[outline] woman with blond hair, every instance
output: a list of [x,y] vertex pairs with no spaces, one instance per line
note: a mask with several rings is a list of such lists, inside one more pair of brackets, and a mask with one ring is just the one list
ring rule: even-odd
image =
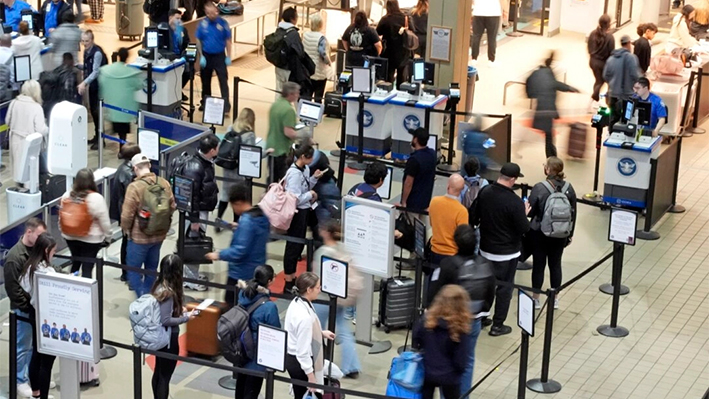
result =
[[[303,34],[303,44],[305,52],[312,60],[316,66],[314,74],[311,77],[313,97],[314,101],[319,103],[322,102],[327,81],[333,77],[335,72],[332,66],[332,62],[330,58],[330,44],[323,33],[324,29],[324,25],[323,20],[320,14],[316,13],[310,17],[310,26],[311,30]],[[306,101],[312,98],[305,98]]]
[[9,127],[10,135],[10,152],[13,164],[13,170],[19,170],[25,166],[20,164],[22,156],[24,141],[27,136],[33,133],[39,133],[45,136],[45,147],[48,133],[48,127],[45,121],[42,105],[41,89],[39,83],[35,80],[27,80],[22,86],[20,93],[9,105],[6,118],[6,122]]
[[470,310],[470,301],[468,293],[460,286],[451,284],[443,287],[435,297],[432,304],[414,329],[413,336],[413,346],[422,350],[423,354],[425,376],[422,391],[422,399],[433,399],[435,388],[440,387],[441,395],[447,398],[458,398],[460,394],[461,380],[468,361],[471,340],[466,338],[471,331],[473,315]]

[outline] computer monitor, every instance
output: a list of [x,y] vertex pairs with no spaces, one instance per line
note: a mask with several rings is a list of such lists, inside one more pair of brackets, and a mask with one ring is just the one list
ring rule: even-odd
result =
[[635,107],[635,102],[631,100],[627,100],[629,101],[625,101],[625,110],[623,116],[623,121],[627,123],[628,122],[633,118]]
[[426,85],[434,85],[435,71],[435,64],[433,63],[428,62],[424,62],[424,79],[422,83]]
[[305,122],[309,122],[317,124],[321,123],[324,109],[323,104],[315,102],[305,100],[301,99],[299,102],[299,117],[301,121]]
[[413,63],[412,74],[412,82],[416,82],[421,83],[425,80],[425,67],[423,59],[414,59],[412,65]]
[[158,29],[155,27],[145,27],[145,39],[146,37],[145,47],[148,49],[158,49],[159,45],[159,40]]
[[641,126],[651,126],[651,121],[652,103],[640,100],[636,100],[634,105],[637,114],[638,120],[637,124]]
[[375,69],[375,81],[387,81],[388,75],[388,59],[380,57],[368,56],[364,56],[364,67],[369,68],[374,65]]
[[32,10],[24,10],[22,11],[21,12],[21,21],[27,22],[29,30],[32,31],[34,30],[34,18]]

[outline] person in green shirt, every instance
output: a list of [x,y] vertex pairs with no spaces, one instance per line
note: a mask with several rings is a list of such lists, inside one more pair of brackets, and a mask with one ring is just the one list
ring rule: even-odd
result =
[[269,182],[278,182],[285,176],[287,168],[287,156],[290,150],[291,145],[297,137],[297,132],[295,126],[297,122],[297,118],[294,104],[299,100],[300,88],[298,84],[291,82],[285,82],[281,91],[281,96],[272,105],[269,111],[269,128],[267,138],[267,148],[273,148],[272,160],[269,164]]
[[[128,56],[128,50],[122,46],[118,51],[118,61],[101,67],[99,71],[99,86],[101,97],[106,104],[123,109],[127,111],[138,112],[138,103],[135,98],[135,93],[142,89],[142,84],[141,71],[126,64]],[[120,139],[125,141],[130,131],[130,126],[136,117],[133,114],[112,109],[106,109],[105,118],[112,123],[114,134],[118,135]],[[119,146],[122,148],[123,144]]]

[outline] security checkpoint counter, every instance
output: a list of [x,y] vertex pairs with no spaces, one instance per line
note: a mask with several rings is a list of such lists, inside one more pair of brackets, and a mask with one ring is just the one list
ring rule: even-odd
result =
[[182,98],[182,76],[186,63],[184,59],[180,58],[173,61],[163,60],[153,63],[152,72],[152,83],[148,85],[147,72],[147,68],[148,60],[140,57],[134,62],[128,65],[141,70],[141,76],[143,80],[143,88],[136,93],[136,99],[140,104],[140,109],[147,109],[148,98],[147,95],[149,86],[152,91],[152,112],[167,115],[172,115],[182,111],[180,109]]
[[393,159],[402,160],[407,160],[411,152],[411,135],[409,131],[422,127],[427,128],[431,136],[435,136],[440,139],[442,134],[444,115],[443,113],[430,113],[428,126],[426,123],[426,109],[436,109],[440,110],[445,108],[448,97],[444,95],[425,97],[409,96],[403,93],[397,92],[397,95],[388,102],[392,105],[392,146],[391,155]]
[[[391,148],[392,138],[392,123],[393,105],[388,102],[397,95],[393,91],[383,96],[375,95],[365,95],[365,100],[363,116],[364,135],[363,144],[363,154],[375,156],[383,156],[389,152]],[[359,93],[349,92],[343,96],[347,106],[346,129],[346,150],[349,152],[357,152],[359,144],[358,135]]]
[[609,138],[603,144],[606,149],[606,156],[603,199],[607,204],[644,209],[647,205],[647,198],[651,175],[651,159],[657,159],[661,151],[661,137],[655,137],[647,143],[636,142],[630,143],[617,139]]

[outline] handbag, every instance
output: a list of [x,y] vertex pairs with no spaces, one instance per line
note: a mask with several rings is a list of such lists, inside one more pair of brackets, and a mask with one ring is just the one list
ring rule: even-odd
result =
[[208,237],[200,232],[200,235],[196,237],[191,237],[187,233],[184,240],[183,255],[183,262],[193,264],[209,264],[213,262],[205,258],[206,254],[213,252],[214,248],[212,237]]
[[288,230],[292,220],[297,210],[297,197],[292,193],[285,190],[285,178],[279,182],[269,185],[268,190],[259,203],[259,207],[268,218],[271,225],[275,228],[281,230]]
[[413,224],[409,219],[408,214],[402,212],[397,219],[395,223],[395,229],[399,231],[403,235],[399,238],[395,239],[395,244],[398,246],[411,252],[413,252],[415,247],[415,230]]
[[419,39],[413,31],[409,29],[409,24],[408,22],[409,18],[407,15],[405,18],[405,22],[404,31],[400,34],[402,34],[402,39],[403,47],[407,50],[413,51],[419,49]]

